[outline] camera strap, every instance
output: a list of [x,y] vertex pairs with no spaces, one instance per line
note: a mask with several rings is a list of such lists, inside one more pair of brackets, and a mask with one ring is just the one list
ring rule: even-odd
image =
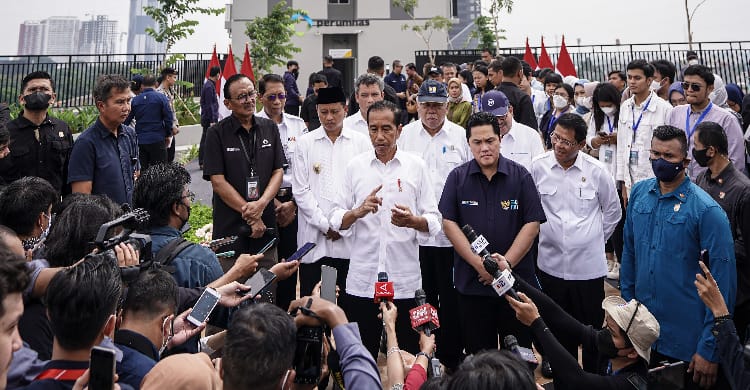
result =
[[159,264],[161,268],[171,273],[175,273],[175,267],[170,265],[179,254],[193,244],[191,242],[181,237],[178,237],[169,242],[158,251],[154,259],[155,263]]
[[331,344],[328,338],[326,338],[329,346],[329,350],[327,358],[327,363],[330,373],[330,374],[334,381],[334,389],[345,390],[343,374],[340,362],[340,357],[338,353],[335,349]]

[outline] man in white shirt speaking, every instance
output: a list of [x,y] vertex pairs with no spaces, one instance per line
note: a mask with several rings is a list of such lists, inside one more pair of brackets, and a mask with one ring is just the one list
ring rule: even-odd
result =
[[533,158],[545,152],[540,133],[536,130],[519,122],[514,121],[513,117],[514,113],[513,108],[505,94],[498,90],[490,90],[482,96],[482,111],[490,113],[497,117],[499,123],[502,138],[501,149],[502,155],[507,158],[518,163],[528,170],[531,170],[531,162]]
[[358,322],[363,343],[376,358],[382,326],[378,318],[379,308],[373,301],[375,283],[379,272],[386,272],[394,287],[394,302],[399,311],[396,326],[399,341],[404,350],[417,350],[417,339],[410,327],[408,310],[415,307],[415,290],[421,288],[418,240],[435,236],[441,229],[441,219],[427,166],[421,158],[398,148],[396,142],[401,133],[400,110],[393,103],[381,101],[372,104],[366,114],[370,137],[375,153],[365,152],[353,158],[346,167],[343,190],[339,193],[331,218],[332,228],[344,235],[351,235],[351,261],[346,283],[346,293],[340,297],[340,303],[350,320]]
[[318,89],[317,109],[321,127],[298,138],[296,151],[294,155],[292,189],[299,213],[299,224],[297,234],[297,241],[300,246],[308,242],[316,243],[316,247],[300,261],[300,296],[310,296],[314,286],[321,278],[321,265],[327,265],[337,269],[337,283],[342,291],[347,287],[345,283],[349,266],[349,258],[350,248],[348,240],[342,238],[338,231],[332,228],[328,219],[337,195],[344,189],[344,168],[353,157],[367,151],[372,151],[372,146],[368,137],[342,125],[347,112],[346,97],[340,87]]
[[[543,290],[565,310],[580,322],[600,328],[605,317],[600,303],[604,298],[603,280],[608,271],[604,247],[606,241],[613,232],[621,216],[618,197],[614,180],[603,163],[581,151],[585,144],[587,129],[585,121],[577,114],[569,113],[559,117],[551,137],[554,149],[532,160],[531,173],[538,190],[547,220],[540,228],[538,259],[538,277]],[[596,352],[584,349],[582,360],[584,371],[597,373]],[[559,336],[560,343],[574,356],[578,356],[578,343]]]
[[[405,126],[397,142],[400,150],[411,152],[421,157],[427,165],[436,199],[440,199],[446,179],[452,170],[472,158],[467,142],[464,128],[446,119],[448,108],[448,94],[444,83],[433,80],[426,80],[421,86],[417,96],[419,120]],[[444,233],[441,232],[434,237],[419,241],[419,257],[422,276],[422,283],[428,302],[438,309],[441,326],[436,332],[436,341],[441,347],[437,354],[443,364],[452,369],[456,368],[460,360],[463,348],[460,337],[455,337],[460,334],[458,306],[458,296],[453,281],[454,254],[452,245]]]

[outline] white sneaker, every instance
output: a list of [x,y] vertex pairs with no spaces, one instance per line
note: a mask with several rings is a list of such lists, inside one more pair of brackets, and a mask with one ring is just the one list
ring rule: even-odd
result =
[[617,280],[619,279],[619,275],[620,265],[618,262],[614,262],[611,270],[607,273],[607,277],[608,279]]
[[607,259],[607,266],[608,272],[611,272],[613,268],[613,265],[617,262],[613,261],[615,260]]

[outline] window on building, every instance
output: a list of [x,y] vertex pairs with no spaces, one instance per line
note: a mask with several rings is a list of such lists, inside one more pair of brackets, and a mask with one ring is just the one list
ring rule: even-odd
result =
[[348,0],[328,0],[328,4],[348,4],[351,2]]
[[452,0],[451,3],[451,16],[455,18],[459,17],[458,16],[458,0]]

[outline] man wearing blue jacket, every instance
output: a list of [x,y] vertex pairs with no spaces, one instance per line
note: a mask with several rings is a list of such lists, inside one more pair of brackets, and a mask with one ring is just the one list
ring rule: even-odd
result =
[[134,119],[138,142],[140,163],[143,170],[154,164],[167,162],[167,148],[172,140],[173,114],[167,97],[155,90],[157,84],[154,75],[145,75],[142,83],[143,91],[132,100],[130,113],[124,123],[129,126]]

